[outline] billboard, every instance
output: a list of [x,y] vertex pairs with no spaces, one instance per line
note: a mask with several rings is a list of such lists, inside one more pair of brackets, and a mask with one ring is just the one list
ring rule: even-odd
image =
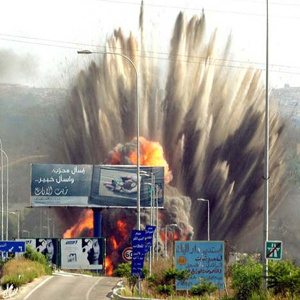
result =
[[[137,181],[136,166],[104,165],[70,165],[48,164],[33,164],[31,172],[31,206],[70,206],[93,207],[137,207]],[[140,207],[150,207],[152,202],[153,206],[163,207],[164,195],[164,168],[160,167],[140,166]],[[153,188],[155,197],[151,197],[151,189]],[[150,184],[154,178],[154,186]]]
[[67,206],[71,203],[75,206],[88,206],[88,198],[90,193],[92,177],[93,167],[92,165],[72,165],[46,164],[33,164],[31,170],[31,202],[32,206]]
[[58,262],[58,243],[57,239],[53,238],[38,238],[36,239],[17,239],[17,241],[24,241],[27,246],[28,244],[32,248],[46,256],[47,260],[48,258],[49,263],[56,264],[57,266]]
[[61,268],[67,270],[78,269],[99,270],[103,270],[104,256],[104,238],[82,238],[80,239],[61,239]]
[[224,251],[225,243],[222,241],[175,241],[175,252],[176,270],[188,270],[192,276],[186,280],[176,280],[176,290],[188,290],[200,283],[199,279],[201,278],[210,282],[218,286],[219,289],[224,289],[224,278],[225,274],[224,257]]

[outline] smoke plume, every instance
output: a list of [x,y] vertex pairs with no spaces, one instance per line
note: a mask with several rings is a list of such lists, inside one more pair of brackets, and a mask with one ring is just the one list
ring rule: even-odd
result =
[[[188,21],[184,14],[180,13],[177,18],[170,44],[168,75],[165,83],[161,78],[161,74],[156,65],[157,61],[148,57],[143,45],[146,38],[142,33],[141,46],[131,33],[127,38],[119,28],[107,41],[107,52],[115,51],[130,58],[138,69],[138,89],[140,108],[140,134],[148,140],[158,142],[162,145],[168,165],[173,174],[165,204],[165,210],[161,214],[161,227],[173,221],[182,226],[181,238],[190,238],[194,232],[194,239],[206,239],[207,220],[205,203],[200,203],[197,198],[209,199],[211,212],[211,239],[227,239],[233,244],[247,231],[254,228],[262,222],[263,199],[264,125],[264,99],[265,91],[260,71],[242,68],[230,68],[228,62],[231,56],[231,36],[221,50],[216,47],[217,31],[207,40],[205,15],[195,16]],[[136,73],[127,60],[117,55],[95,55],[87,70],[80,72],[70,94],[67,113],[62,120],[64,135],[62,154],[64,162],[75,164],[98,164],[107,161],[109,152],[119,144],[123,145],[134,140],[136,133]],[[282,161],[283,150],[281,135],[283,128],[275,114],[270,115],[270,174],[277,174],[270,178],[270,210],[274,209],[280,200],[283,189],[281,181],[284,168]],[[123,220],[129,224],[132,229],[135,225],[135,212],[131,210],[104,210],[104,226],[108,232],[114,232],[117,220]],[[78,221],[76,214],[72,222]]]

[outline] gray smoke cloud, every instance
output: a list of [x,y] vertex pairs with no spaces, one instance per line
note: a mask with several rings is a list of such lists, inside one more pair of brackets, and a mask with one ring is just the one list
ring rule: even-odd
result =
[[[147,57],[147,53],[140,55],[140,46],[131,33],[127,39],[121,29],[115,31],[107,43],[107,52],[118,48],[118,53],[128,56],[137,67],[138,73],[140,113],[140,134],[147,139],[161,143],[174,178],[171,184],[179,195],[167,198],[161,226],[174,221],[186,228],[185,236],[191,237],[194,232],[194,239],[206,239],[206,211],[196,198],[210,199],[212,239],[227,239],[233,244],[238,242],[239,238],[262,222],[263,199],[264,113],[264,87],[260,72],[252,69],[229,68],[228,61],[230,57],[231,36],[222,50],[216,47],[217,31],[206,41],[207,35],[204,15],[187,20],[184,14],[180,13],[176,21],[170,45],[169,64],[167,82],[164,83],[153,59]],[[107,160],[108,153],[117,145],[132,141],[136,134],[135,73],[129,62],[117,55],[96,56],[87,69],[79,74],[68,100],[68,109],[62,120],[64,135],[63,146],[60,150],[63,162],[78,164],[98,164]],[[270,173],[277,175],[270,178],[270,208],[271,212],[280,202],[285,189],[282,179],[284,171],[281,135],[284,127],[279,121],[275,114],[271,112],[270,121]],[[120,210],[113,213],[106,212],[105,223],[109,228],[114,228],[112,222],[124,215],[129,220],[132,229],[135,225],[135,212]]]
[[21,55],[17,54],[11,50],[5,49],[0,49],[0,81],[6,83],[25,82],[37,75],[38,69],[38,64],[36,59],[33,55],[27,54]]

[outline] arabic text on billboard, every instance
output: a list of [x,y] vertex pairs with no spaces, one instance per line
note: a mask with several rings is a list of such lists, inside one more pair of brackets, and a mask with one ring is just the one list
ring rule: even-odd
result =
[[32,164],[31,191],[31,200],[32,206],[67,206],[71,204],[75,206],[88,206],[88,197],[90,193],[93,167],[92,165],[63,165],[51,164],[47,165],[43,164]]
[[[67,206],[100,207],[136,207],[137,191],[137,185],[136,166],[118,166],[96,165],[65,165],[51,164],[47,165],[41,164],[32,164],[31,191],[31,202],[32,206]],[[141,207],[147,207],[154,206],[163,207],[164,193],[164,167],[156,167],[142,166],[140,180],[140,193]],[[154,193],[151,193],[152,185],[152,176],[154,179]],[[156,195],[155,200],[151,195]]]
[[175,241],[175,251],[176,269],[181,270],[188,270],[192,276],[186,280],[176,280],[176,290],[190,290],[194,285],[198,285],[200,282],[200,278],[210,282],[218,286],[219,289],[224,289],[224,241],[213,241],[209,242],[201,241]]

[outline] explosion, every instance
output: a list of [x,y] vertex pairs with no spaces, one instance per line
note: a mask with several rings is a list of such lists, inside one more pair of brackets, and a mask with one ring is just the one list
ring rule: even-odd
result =
[[[173,223],[178,224],[175,234],[181,239],[188,239],[194,234],[195,239],[206,238],[207,226],[206,211],[196,198],[210,199],[211,229],[211,240],[229,240],[231,245],[238,245],[239,239],[262,223],[263,192],[264,134],[264,97],[265,93],[260,70],[231,68],[227,64],[231,56],[231,36],[222,50],[217,48],[217,30],[207,42],[206,23],[204,13],[187,20],[184,14],[180,13],[176,21],[170,45],[169,65],[165,82],[162,78],[162,71],[157,65],[157,60],[147,55],[142,17],[140,27],[140,42],[131,34],[127,38],[121,29],[115,31],[107,41],[106,52],[117,52],[130,58],[137,67],[139,76],[139,98],[141,110],[140,129],[143,140],[140,151],[145,154],[141,159],[141,164],[155,165],[149,154],[160,155],[156,149],[163,147],[167,163],[161,164],[172,171],[173,179],[166,187],[165,208],[160,214],[160,227]],[[108,55],[94,57],[86,70],[80,72],[70,92],[66,112],[61,119],[64,137],[61,149],[57,152],[62,154],[61,161],[74,164],[99,164],[107,161],[113,164],[136,164],[135,142],[136,114],[135,108],[136,82],[135,75],[128,61],[119,56]],[[271,110],[270,123],[270,174],[277,174],[270,177],[270,211],[274,209],[282,199],[284,166],[282,162],[283,146],[281,135],[283,127],[276,115]],[[129,241],[117,228],[117,220],[125,221],[127,232],[136,225],[136,216],[134,210],[120,209],[106,209],[102,211],[103,221],[103,235],[109,239],[113,236],[107,253],[111,252],[110,262],[116,264],[114,246],[124,245]],[[72,219],[67,225],[73,225],[78,222],[78,210],[70,209],[59,212]],[[148,221],[149,214],[146,209],[142,214],[142,225]]]

